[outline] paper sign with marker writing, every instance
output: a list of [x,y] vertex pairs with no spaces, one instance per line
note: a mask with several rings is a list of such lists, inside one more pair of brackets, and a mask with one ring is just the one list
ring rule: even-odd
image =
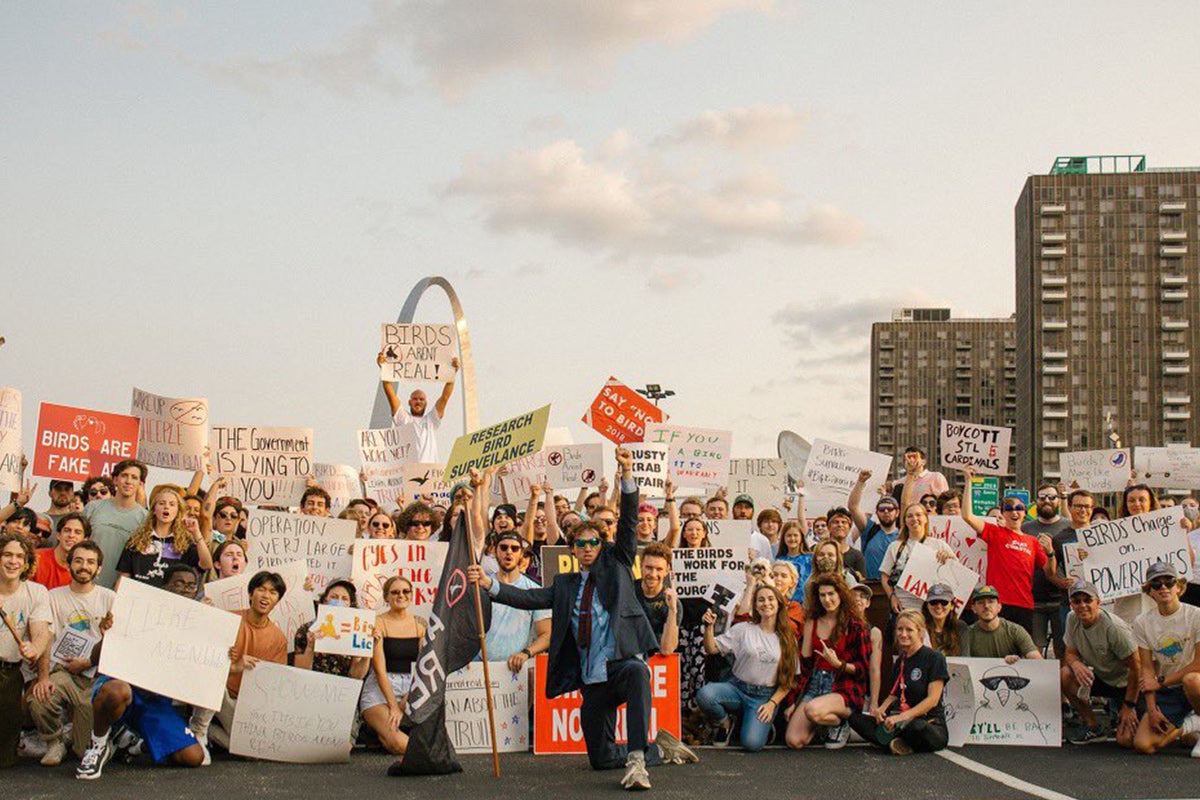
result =
[[[482,663],[474,662],[446,677],[445,709],[446,730],[456,751],[465,754],[491,752],[491,737],[488,719],[486,688]],[[498,752],[524,752],[528,751],[529,711],[529,672],[532,661],[528,662],[516,673],[510,672],[506,661],[490,662],[489,668],[496,729]]]
[[320,605],[310,629],[315,635],[315,652],[355,657],[370,657],[373,652],[373,635],[376,613],[372,611],[342,606]]
[[581,420],[617,445],[643,441],[648,423],[665,421],[668,417],[661,409],[615,378],[611,375]]
[[951,678],[945,689],[945,708],[951,747],[968,744],[1061,747],[1062,725],[1059,662],[1052,659],[1022,659],[1010,665],[1002,659],[964,658],[947,658]]
[[987,545],[960,516],[929,515],[929,537],[946,541],[955,552],[959,560],[964,566],[982,576],[986,575],[987,561]]
[[403,496],[407,503],[419,500],[449,507],[451,500],[450,493],[452,486],[445,480],[445,465],[438,463],[409,462],[404,464],[402,470],[404,490]]
[[1138,447],[1134,449],[1135,470],[1147,485],[1158,488],[1191,488],[1200,487],[1200,448],[1182,447]]
[[230,733],[230,753],[238,756],[293,763],[340,763],[348,761],[352,744],[351,731],[362,681],[268,662],[260,662],[255,668],[246,672],[243,677]]
[[427,614],[432,608],[449,544],[444,542],[393,540],[360,540],[355,544],[352,579],[358,591],[359,606],[384,611],[388,606],[382,591],[383,584],[389,578],[397,575],[408,579],[413,585],[414,592],[410,609],[418,615]]
[[381,350],[384,354],[384,360],[381,366],[381,381],[449,382],[454,380],[455,370],[451,363],[457,352],[457,341],[454,324],[400,323],[384,323],[381,327]]
[[1132,462],[1130,451],[1126,449],[1060,452],[1060,472],[1063,483],[1069,487],[1075,486],[1093,492],[1111,492],[1122,491],[1130,478]]
[[712,547],[708,548],[680,548],[673,553],[672,566],[673,583],[681,599],[705,599],[726,612],[731,618],[746,587],[746,549],[739,547]]
[[0,387],[0,493],[20,491],[21,462],[22,454],[22,399],[20,391],[14,388]]
[[39,414],[37,436],[32,473],[46,478],[73,481],[82,481],[93,475],[110,475],[113,466],[123,460],[136,457],[137,451],[139,420],[135,417],[51,404],[42,402]]
[[[294,637],[297,630],[314,619],[314,609],[310,593],[303,588],[308,575],[307,562],[300,560],[274,566],[270,570],[277,573],[284,579],[286,587],[284,595],[271,612],[270,619],[278,625],[285,635],[289,654],[294,650]],[[257,570],[248,569],[241,574],[210,582],[205,585],[205,596],[217,608],[231,612],[243,611],[250,607],[248,583]]]
[[754,499],[756,512],[768,508],[782,509],[787,490],[787,466],[783,459],[774,458],[731,459],[729,480],[727,484],[727,493],[731,503],[738,495],[747,494]]
[[252,505],[271,505],[288,506],[298,504],[306,485],[306,478],[312,471],[313,433],[312,428],[236,426],[213,426],[210,437],[211,457],[215,476],[228,478],[227,494]]
[[184,471],[204,470],[204,451],[208,444],[209,409],[207,400],[202,398],[179,398],[160,396],[134,387],[131,404],[131,414],[139,419],[138,458],[150,465]]
[[944,563],[939,563],[934,549],[923,543],[911,543],[911,550],[905,569],[899,579],[898,586],[923,600],[925,599],[931,586],[940,583],[950,586],[954,594],[954,611],[961,613],[979,581],[980,575],[955,560],[948,560]]
[[[274,570],[277,566],[300,559],[306,561],[313,591],[319,593],[333,580],[350,577],[352,560],[350,551],[356,537],[357,525],[353,520],[341,520],[334,517],[321,517],[251,508],[249,512],[246,527],[248,569],[252,572],[264,569]],[[303,587],[294,587],[299,592]]]
[[[80,631],[65,626],[58,634],[51,646],[51,653],[50,658],[52,663],[65,666],[69,662],[75,659],[88,658],[94,646],[99,639],[94,636],[88,631]],[[94,677],[96,673],[95,665],[79,674],[88,677]]]
[[1179,505],[1124,518],[1101,521],[1077,532],[1077,543],[1083,557],[1081,564],[1085,579],[1095,584],[1104,602],[1141,593],[1146,573],[1157,560],[1171,563],[1180,575],[1192,575],[1188,533],[1182,526],[1183,510]]
[[661,444],[633,443],[626,445],[632,456],[632,478],[637,485],[641,496],[646,498],[665,497],[665,484],[668,474],[668,457],[667,446]]
[[536,410],[474,432],[467,433],[456,440],[447,463],[446,480],[453,483],[469,478],[469,469],[474,468],[482,472],[489,467],[500,466],[531,455],[542,449],[551,406],[547,405]]
[[331,501],[330,511],[331,515],[336,516],[345,509],[351,500],[362,496],[358,473],[353,467],[343,464],[333,464],[315,463],[313,475],[319,487],[329,493]]
[[940,426],[940,441],[941,465],[958,469],[973,468],[978,475],[1008,475],[1008,463],[1012,432],[1011,428],[956,421],[942,420]]
[[715,489],[724,487],[728,480],[732,435],[732,431],[684,427],[662,423],[651,423],[646,426],[645,444],[662,444],[668,446],[668,474],[679,488],[692,488]]
[[509,463],[508,474],[503,477],[504,486],[510,498],[528,497],[532,485],[547,482],[556,491],[569,488],[590,488],[598,486],[603,476],[603,453],[601,444],[547,446],[533,455]]
[[211,710],[220,709],[230,665],[229,651],[235,642],[240,623],[239,616],[133,580],[122,580],[112,606],[113,624],[105,636],[99,667],[101,673],[166,697]]
[[803,473],[806,512],[810,518],[823,516],[832,508],[846,505],[850,492],[855,485],[862,470],[870,470],[872,474],[863,491],[863,503],[873,503],[889,474],[892,461],[890,456],[817,438],[813,442]]
[[359,449],[367,496],[376,500],[385,510],[394,511],[401,506],[404,495],[404,465],[415,458],[417,447],[414,428],[411,424],[379,429],[362,429],[357,432]]

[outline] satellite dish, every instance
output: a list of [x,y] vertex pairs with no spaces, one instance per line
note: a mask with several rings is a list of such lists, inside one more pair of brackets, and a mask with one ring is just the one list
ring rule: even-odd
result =
[[792,431],[785,430],[780,432],[777,442],[777,449],[779,457],[785,461],[790,477],[795,481],[800,481],[812,447],[811,443]]

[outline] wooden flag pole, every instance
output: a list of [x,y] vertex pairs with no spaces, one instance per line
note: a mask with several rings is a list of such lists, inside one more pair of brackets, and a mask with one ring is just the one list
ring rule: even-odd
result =
[[[474,583],[474,597],[485,686],[493,763],[493,771],[496,778],[500,778],[500,771],[494,711],[494,706],[486,645],[486,631],[484,627],[480,589],[479,583]],[[472,559],[477,563],[474,547],[471,548]]]

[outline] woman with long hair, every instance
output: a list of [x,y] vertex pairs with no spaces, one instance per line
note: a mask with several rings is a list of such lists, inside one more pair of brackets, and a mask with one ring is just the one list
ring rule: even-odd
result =
[[405,577],[393,576],[384,583],[383,593],[388,609],[376,617],[370,676],[366,679],[360,701],[360,708],[364,720],[375,732],[386,750],[395,755],[402,755],[407,748],[408,736],[399,730],[412,680],[412,668],[418,656],[425,631],[424,622],[412,613],[413,585]]
[[837,542],[828,538],[815,545],[812,555],[812,571],[807,581],[803,584],[805,598],[807,598],[807,587],[818,575],[838,575],[849,585],[856,583],[857,579],[852,570],[845,566],[840,548]]
[[202,572],[213,568],[212,555],[206,543],[202,540],[197,519],[185,516],[183,495],[177,488],[159,486],[151,495],[151,512],[130,537],[118,560],[117,571],[121,578],[126,577],[161,588],[165,584],[167,568],[180,562]]
[[[361,680],[366,677],[371,666],[371,659],[367,657],[358,657],[315,652],[316,640],[321,637],[321,631],[313,627],[315,621],[300,626],[295,633],[294,667]],[[349,580],[339,579],[329,583],[319,597],[318,605],[357,608],[357,594],[355,585]]]
[[952,588],[946,584],[936,584],[931,586],[921,609],[929,646],[946,656],[952,657],[965,656],[969,651],[969,643],[970,627],[960,619],[954,608],[954,596]]
[[939,563],[958,558],[955,552],[945,540],[928,538],[929,529],[928,514],[922,503],[911,503],[904,511],[897,540],[889,545],[880,567],[881,586],[888,597],[893,615],[903,610],[920,610],[923,599],[896,585],[904,571],[915,546],[921,543],[933,549]]
[[783,527],[779,537],[779,546],[775,557],[777,561],[785,561],[791,563],[797,571],[797,584],[789,599],[802,603],[804,599],[804,588],[813,570],[813,555],[808,546],[807,540],[802,526],[799,522],[793,520],[787,522]]
[[780,703],[794,683],[797,659],[797,645],[792,626],[784,611],[784,598],[772,585],[757,586],[753,598],[752,621],[736,623],[719,637],[713,634],[717,616],[710,608],[703,617],[705,651],[712,656],[719,653],[733,656],[732,677],[727,681],[708,683],[697,693],[697,704],[708,718],[719,725],[722,732],[715,744],[727,745],[734,725],[732,715],[741,715],[740,740],[743,748],[749,751],[760,751],[765,745]]
[[366,528],[368,538],[373,539],[393,539],[397,538],[397,529],[394,519],[385,511],[381,510],[377,510],[369,517]]
[[800,749],[809,744],[820,729],[826,729],[826,748],[833,749],[844,747],[850,731],[846,722],[852,711],[861,710],[867,694],[869,677],[869,664],[872,650],[869,629],[845,579],[837,572],[813,575],[806,592],[806,619],[800,657],[802,672],[800,698],[790,716],[785,739],[789,747]]
[[[679,636],[678,649],[679,657],[681,706],[686,714],[687,710],[695,707],[696,696],[706,679],[706,666],[708,662],[705,645],[705,629],[704,616],[710,605],[707,600],[700,598],[685,598],[680,600],[683,610],[683,615],[679,622]],[[708,535],[708,526],[703,518],[693,517],[684,521],[681,527],[672,528],[664,542],[673,549],[691,549],[711,546]]]

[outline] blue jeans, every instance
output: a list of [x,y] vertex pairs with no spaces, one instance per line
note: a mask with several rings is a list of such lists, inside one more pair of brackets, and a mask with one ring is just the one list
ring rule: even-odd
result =
[[702,687],[696,696],[697,705],[705,715],[715,722],[722,723],[732,714],[741,713],[740,739],[743,748],[749,751],[760,751],[765,745],[772,727],[771,722],[763,723],[757,717],[759,708],[768,700],[775,691],[774,687],[750,685],[733,677],[729,682],[709,683]]

